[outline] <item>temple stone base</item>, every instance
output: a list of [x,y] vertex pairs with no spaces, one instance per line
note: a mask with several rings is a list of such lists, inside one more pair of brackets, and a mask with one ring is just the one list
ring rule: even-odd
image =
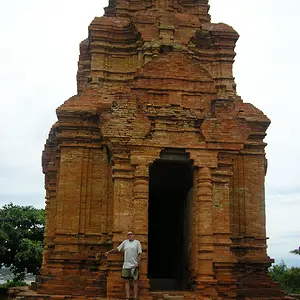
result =
[[[290,296],[276,295],[270,291],[270,296],[248,298],[250,297],[239,297],[239,296],[232,298],[215,297],[203,296],[196,292],[188,291],[166,291],[162,292],[151,292],[149,296],[139,296],[138,299],[143,300],[223,300],[227,299],[248,300],[277,300],[281,299],[292,300],[300,298]],[[117,298],[113,298],[92,296],[85,296],[63,295],[54,295],[40,294],[34,291],[28,287],[16,287],[10,289],[9,296],[10,299],[27,300],[119,300]],[[123,298],[118,298],[120,299],[125,299]]]

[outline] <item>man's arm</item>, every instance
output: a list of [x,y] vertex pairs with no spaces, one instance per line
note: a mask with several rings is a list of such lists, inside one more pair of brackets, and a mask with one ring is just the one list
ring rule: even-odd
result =
[[120,251],[116,248],[114,249],[112,249],[106,252],[105,253],[106,258],[110,253],[115,253]]
[[142,253],[139,253],[138,256],[138,263],[136,267],[139,267],[142,256]]
[[141,244],[142,243],[138,242],[138,250],[137,248],[138,254],[138,263],[136,267],[140,267],[139,266],[142,256],[142,249]]

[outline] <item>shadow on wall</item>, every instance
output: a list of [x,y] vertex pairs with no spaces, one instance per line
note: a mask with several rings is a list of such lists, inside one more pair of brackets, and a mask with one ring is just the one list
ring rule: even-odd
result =
[[8,293],[7,288],[0,288],[0,300],[4,300],[8,299]]

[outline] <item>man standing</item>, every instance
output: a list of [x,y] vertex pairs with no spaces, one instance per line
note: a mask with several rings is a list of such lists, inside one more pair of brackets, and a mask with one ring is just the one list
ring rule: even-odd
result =
[[127,235],[128,239],[124,240],[116,249],[113,249],[105,253],[105,256],[107,256],[111,253],[116,252],[120,252],[120,251],[124,252],[124,261],[121,276],[126,280],[125,283],[126,299],[130,299],[130,281],[133,280],[134,294],[134,299],[137,299],[138,292],[138,288],[139,266],[141,258],[142,251],[141,244],[138,240],[134,239],[133,231],[128,231]]

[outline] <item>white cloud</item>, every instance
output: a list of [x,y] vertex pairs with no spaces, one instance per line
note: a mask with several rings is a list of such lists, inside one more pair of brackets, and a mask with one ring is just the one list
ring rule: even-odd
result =
[[[87,37],[89,24],[96,15],[102,15],[104,3],[96,0],[89,1],[89,5],[83,5],[82,1],[67,0],[61,1],[16,0],[2,5],[0,13],[0,34],[1,38],[0,57],[1,72],[0,74],[2,115],[0,121],[0,138],[1,142],[0,153],[0,204],[12,201],[19,204],[25,203],[20,195],[30,193],[34,195],[38,194],[36,202],[39,206],[44,205],[44,197],[43,176],[41,172],[41,156],[44,144],[51,126],[56,120],[55,109],[68,98],[76,93],[76,75],[79,50],[79,43]],[[7,195],[13,195],[13,198]]]
[[269,195],[266,202],[267,204],[267,231],[270,238],[268,242],[268,252],[271,257],[275,258],[278,263],[282,259],[288,263],[296,264],[300,266],[300,257],[294,255],[289,253],[290,251],[299,247],[300,245],[300,231],[298,215],[299,215],[300,192],[296,193],[276,194]]
[[300,210],[300,161],[299,157],[300,143],[298,139],[300,127],[298,120],[298,115],[300,108],[298,92],[298,71],[300,67],[300,43],[296,38],[298,29],[298,18],[300,11],[300,2],[296,0],[290,0],[283,5],[281,0],[266,0],[262,1],[256,0],[212,0],[211,5],[211,12],[214,22],[222,22],[229,23],[239,32],[240,36],[236,49],[237,54],[234,69],[237,84],[238,92],[246,102],[250,102],[262,110],[272,121],[266,140],[267,145],[268,170],[266,181],[267,234],[270,238],[268,245],[268,253],[278,261],[283,258],[287,263],[300,265],[299,258],[289,253],[289,251],[299,246],[300,229],[297,216]]

